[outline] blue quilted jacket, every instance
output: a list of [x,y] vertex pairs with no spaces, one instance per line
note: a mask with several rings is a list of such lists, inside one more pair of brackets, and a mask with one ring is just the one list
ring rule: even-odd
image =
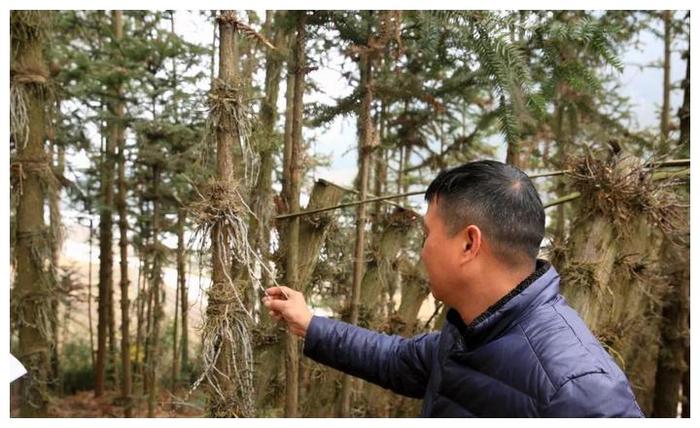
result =
[[423,334],[410,338],[386,335],[327,318],[314,316],[307,331],[303,353],[314,360],[404,395],[423,399],[421,416],[430,417],[643,417],[626,377],[559,292],[559,274],[545,261],[539,260],[534,273],[470,324],[465,325],[458,313],[450,308],[442,331]]

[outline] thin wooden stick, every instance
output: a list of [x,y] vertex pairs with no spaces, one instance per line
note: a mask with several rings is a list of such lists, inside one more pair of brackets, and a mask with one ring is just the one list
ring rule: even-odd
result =
[[[644,168],[660,168],[675,167],[690,166],[690,159],[675,159],[677,160],[672,160],[657,162],[651,162],[646,164]],[[530,179],[563,175],[572,172],[571,170],[558,170],[556,171],[546,172],[535,174],[527,174]]]
[[309,215],[318,213],[357,205],[367,203],[378,202],[390,199],[395,199],[403,197],[424,194],[424,190],[417,191],[400,194],[382,196],[363,200],[346,203],[328,207],[305,211],[303,211],[275,216],[275,219],[283,219],[306,215]]
[[[273,217],[277,219],[295,218],[294,217],[314,214],[357,205],[367,203],[378,202],[410,196],[424,194],[426,190],[422,190],[399,194],[380,196],[358,201],[351,202],[323,208],[280,215]],[[659,168],[685,166],[690,166],[690,159],[678,159],[659,162],[652,162],[645,165],[646,168]],[[570,194],[544,205],[544,209],[576,199],[581,195],[577,192]],[[529,178],[537,178],[562,175],[572,172],[571,170],[560,170],[529,175]],[[350,191],[354,193],[354,191],[326,180],[322,180],[328,184]],[[401,205],[392,203],[392,205],[400,206]]]
[[[355,194],[359,194],[359,192],[355,189],[343,186],[329,181],[324,179],[318,179],[318,181],[322,182],[328,185],[333,186],[345,191]],[[406,209],[401,205],[397,203],[388,200],[384,200],[379,202],[382,202],[399,208]],[[377,196],[370,193],[366,195],[371,198],[376,198]]]
[[531,179],[537,178],[554,176],[563,175],[568,173],[572,171],[570,170],[557,170],[559,171],[554,171],[541,173],[537,174],[528,174],[528,177]]
[[580,192],[574,192],[561,198],[559,198],[544,205],[543,208],[546,209],[550,207],[574,200],[580,197]]
[[658,162],[651,162],[646,164],[645,167],[648,168],[672,167],[690,166],[690,159],[678,159],[674,160],[670,160]]

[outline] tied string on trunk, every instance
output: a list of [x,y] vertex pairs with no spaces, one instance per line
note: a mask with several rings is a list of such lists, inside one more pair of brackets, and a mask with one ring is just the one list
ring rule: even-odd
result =
[[40,180],[50,187],[57,186],[58,182],[49,164],[48,157],[43,157],[31,158],[22,158],[13,160],[10,165],[11,177],[13,185],[19,195],[23,195],[23,184],[29,174],[39,176]]

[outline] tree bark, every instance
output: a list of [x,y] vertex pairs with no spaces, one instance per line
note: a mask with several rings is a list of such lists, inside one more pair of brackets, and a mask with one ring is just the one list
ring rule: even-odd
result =
[[180,373],[185,379],[189,379],[189,341],[188,335],[189,331],[188,320],[189,305],[188,298],[188,290],[186,278],[186,272],[185,261],[186,255],[184,234],[186,218],[186,209],[181,207],[178,211],[177,236],[178,236],[177,263],[178,281],[180,294],[181,326],[180,349]]
[[91,368],[94,372],[96,364],[95,359],[94,332],[93,331],[92,302],[93,298],[92,291],[92,279],[93,251],[92,251],[94,227],[93,228],[92,212],[89,212],[89,255],[88,278],[88,285],[87,283],[88,291],[88,322],[90,345]]
[[[662,299],[664,287],[655,277],[657,259],[654,244],[654,228],[643,211],[635,212],[631,218],[613,218],[594,209],[597,195],[589,189],[581,197],[578,211],[590,213],[588,217],[584,216],[574,223],[566,248],[553,261],[560,271],[562,278],[562,293],[611,355],[625,372],[630,380],[637,399],[645,414],[651,414],[654,386],[654,376],[658,347],[658,328],[659,310],[657,302]],[[618,176],[622,177],[634,172],[633,168],[639,168],[641,161],[631,156],[616,155],[606,168]]]
[[[273,210],[273,197],[272,180],[274,165],[274,154],[278,148],[275,127],[278,115],[277,111],[283,59],[279,52],[268,50],[266,56],[265,96],[261,105],[260,118],[260,125],[263,135],[259,150],[260,156],[260,170],[253,194],[253,208],[257,218],[251,217],[250,222],[250,242],[260,255],[263,261],[267,262],[270,258],[269,226]],[[266,11],[265,35],[269,37],[273,23],[273,14],[277,22],[282,16],[283,12]],[[283,50],[286,36],[281,28],[276,28],[274,38],[274,44],[277,49]],[[271,279],[266,270],[262,268],[262,278],[263,286],[267,288],[271,285]]]
[[[95,393],[96,397],[103,396],[105,387],[106,364],[109,351],[110,363],[114,363],[114,353],[115,344],[113,324],[114,320],[112,295],[113,291],[113,235],[112,231],[114,196],[114,155],[116,140],[117,124],[115,120],[111,118],[110,134],[106,141],[103,162],[101,166],[101,189],[102,205],[100,211],[100,260],[98,306],[98,348],[97,352]],[[109,103],[109,107],[112,118],[117,116],[116,103]],[[109,350],[107,341],[109,337]]]
[[[416,327],[418,314],[424,302],[430,293],[426,275],[422,264],[415,262],[404,257],[398,261],[399,268],[402,277],[401,286],[401,301],[396,314],[390,322],[391,330],[404,337],[412,337],[416,332]],[[402,396],[397,396],[392,409],[391,417],[405,417],[414,415],[419,413],[420,405],[420,400],[412,399]],[[447,311],[443,308],[443,314]]]
[[[46,127],[45,109],[46,105],[45,86],[48,75],[42,52],[44,38],[41,31],[35,31],[44,24],[45,15],[32,11],[11,11],[11,36],[12,54],[11,59],[12,89],[22,92],[27,114],[27,127],[23,129],[13,129],[17,150],[16,164],[20,170],[13,191],[17,192],[16,231],[16,245],[15,250],[16,276],[12,292],[13,320],[18,327],[19,345],[19,359],[29,372],[22,379],[22,397],[20,417],[41,417],[47,415],[48,393],[46,386],[50,371],[51,325],[45,325],[40,316],[51,317],[51,301],[55,298],[50,287],[50,271],[45,267],[49,262],[48,245],[44,220],[44,203],[46,196],[42,186],[50,177],[50,168],[44,146]],[[14,31],[23,36],[17,38]]]
[[[670,289],[664,300],[663,316],[660,347],[662,351],[659,356],[657,364],[653,411],[654,417],[678,417],[678,403],[682,403],[682,417],[689,417],[689,383],[685,383],[689,372],[689,357],[690,338],[689,334],[690,310],[690,241],[684,237],[689,236],[691,230],[681,230],[673,242],[669,237],[665,237],[661,249],[662,265],[669,282]],[[690,137],[689,121],[690,117],[690,59],[688,50],[686,74],[684,85],[684,101],[678,112],[681,123],[679,145],[683,151],[689,151]],[[664,11],[665,26],[670,26],[670,11]],[[678,191],[689,200],[689,187]],[[685,221],[689,220],[686,216]]]
[[661,251],[669,283],[670,289],[664,301],[664,306],[662,314],[662,321],[660,350],[656,371],[656,378],[652,417],[678,417],[678,406],[681,401],[683,375],[687,369],[685,359],[685,351],[689,341],[689,298],[690,275],[689,268],[689,245],[682,244],[679,248],[673,248],[678,245],[666,240]]
[[[62,285],[58,274],[60,255],[62,244],[62,230],[60,204],[60,186],[48,186],[48,194],[50,218],[50,222],[51,266],[52,276],[56,279],[57,283]],[[54,391],[61,392],[60,382],[61,383],[60,361],[59,354],[60,350],[59,331],[59,325],[60,299],[57,298],[52,301],[52,341],[53,345],[51,348],[51,375],[50,384]],[[49,141],[49,158],[56,175],[62,176],[63,165],[59,166],[57,145],[55,139],[55,128],[52,123],[53,128],[50,137],[53,141]],[[60,292],[67,292],[63,288]],[[57,110],[60,112],[60,105]]]
[[671,85],[670,80],[670,71],[671,63],[670,58],[671,54],[672,28],[672,11],[668,10],[663,10],[662,15],[664,30],[664,49],[663,72],[663,94],[661,112],[660,128],[661,132],[661,144],[660,151],[665,154],[669,148],[668,140],[669,136],[669,122],[670,100]]
[[[267,388],[259,388],[257,401],[260,408],[270,403],[275,404],[277,392],[280,388],[276,388],[281,378],[284,365],[281,357],[284,353],[282,344],[277,336],[280,327],[268,317],[264,310],[261,314],[261,328],[263,332],[262,336],[269,339],[259,342],[255,349],[256,361],[259,368],[256,372],[256,385],[266,385]],[[310,292],[311,278],[319,257],[323,243],[333,222],[333,217],[331,213],[327,212],[314,216],[306,216],[300,219],[299,242],[306,243],[299,248],[299,264],[298,281],[302,286],[303,294]],[[347,192],[320,179],[315,183],[306,209],[313,209],[336,204]],[[310,416],[309,409],[319,407],[318,402],[305,406],[304,416]],[[315,398],[318,385],[314,384],[307,395]],[[301,399],[300,403],[305,404]]]
[[[361,57],[360,72],[360,84],[363,92],[363,96],[359,114],[360,141],[358,153],[359,166],[358,179],[358,188],[360,201],[366,199],[368,190],[369,167],[371,162],[371,147],[374,131],[371,114],[371,109],[373,94],[372,88],[373,82],[371,57],[364,53]],[[357,206],[357,217],[351,298],[350,323],[356,324],[358,319],[362,277],[364,268],[364,262],[365,226],[367,214],[365,203]],[[345,417],[350,417],[352,378],[346,374],[343,379],[343,385],[340,404],[340,416]]]
[[[287,141],[291,147],[285,147],[285,155],[284,164],[287,168],[284,172],[285,178],[282,191],[287,208],[291,212],[297,212],[300,208],[299,198],[301,187],[301,158],[303,150],[302,134],[303,118],[303,101],[305,78],[306,56],[305,50],[306,34],[306,11],[299,11],[296,16],[296,34],[291,65],[294,74],[293,97],[293,106],[291,128],[291,139]],[[298,417],[299,372],[299,363],[298,340],[292,333],[287,332],[285,339],[285,372],[286,376],[285,417]],[[298,281],[299,265],[299,218],[295,217],[287,221],[285,232],[285,282],[290,288],[299,289],[301,285]]]
[[[384,229],[373,246],[372,251],[373,256],[368,263],[362,282],[361,313],[364,319],[360,320],[357,325],[374,330],[391,331],[393,314],[384,313],[385,300],[389,290],[389,285],[395,281],[398,273],[400,250],[405,247],[410,230],[419,217],[416,213],[398,207],[393,213],[389,215],[382,222],[375,218],[376,223],[384,223]],[[391,394],[381,387],[365,382],[364,399],[364,407],[368,412],[362,416],[379,417],[390,417]],[[402,305],[414,300],[419,309],[424,298],[414,298],[418,296],[406,294],[406,303],[402,293]],[[418,287],[422,281],[410,278],[414,283],[410,287]],[[415,318],[411,325],[415,324]]]
[[[231,279],[234,274],[231,253],[231,244],[220,220],[212,226],[212,284],[209,295],[206,315],[208,320],[226,314],[230,323],[236,322],[236,317],[246,315],[230,312],[231,302],[216,297],[231,295],[230,287],[237,287]],[[217,357],[214,363],[215,369],[209,378],[210,383],[217,386],[221,394],[212,390],[209,395],[209,415],[220,417],[235,416],[253,416],[249,413],[252,409],[232,405],[233,397],[241,398],[233,379],[237,369],[231,363],[236,357],[236,344],[228,340],[222,340],[217,345]],[[216,160],[216,180],[218,185],[228,188],[235,184],[241,161],[240,155],[238,123],[218,120],[215,131],[217,145]],[[237,86],[237,61],[234,48],[235,29],[237,20],[235,11],[221,11],[217,19],[219,28],[219,78],[213,83],[229,86]]]
[[[137,284],[138,290],[136,341],[136,351],[135,349],[136,358],[135,371],[140,378],[141,388],[145,394],[145,382],[144,373],[145,357],[147,346],[144,337],[144,319],[148,324],[148,318],[145,318],[146,314],[146,310],[149,305],[147,301],[149,295],[147,289],[147,285],[149,281],[150,272],[146,250],[148,243],[148,237],[146,236],[143,242],[143,250],[140,259],[141,281]],[[144,215],[144,210],[142,210],[140,215]]]
[[152,302],[151,313],[151,324],[150,333],[147,338],[149,344],[146,364],[148,405],[148,417],[154,417],[159,384],[157,376],[159,361],[161,355],[160,344],[160,325],[163,315],[161,296],[163,283],[162,272],[164,256],[163,251],[165,250],[159,240],[160,226],[160,199],[159,194],[160,172],[160,165],[156,164],[153,168],[153,192],[154,196],[153,205],[153,265],[151,275],[150,293]]
[[507,147],[506,159],[506,163],[514,166],[517,168],[522,169],[522,161],[520,155],[521,148],[520,145],[521,141],[509,141]]
[[[279,147],[275,130],[278,114],[277,109],[283,62],[283,58],[278,51],[267,50],[266,55],[265,86],[265,96],[261,104],[260,125],[263,138],[259,147],[260,159],[260,170],[252,197],[252,206],[257,218],[250,217],[250,241],[252,246],[262,259],[263,263],[267,263],[271,259],[270,248],[270,226],[274,210],[272,180],[274,165],[274,153]],[[267,405],[278,401],[280,388],[274,388],[279,382],[283,365],[281,357],[283,353],[279,341],[275,340],[279,335],[279,327],[268,315],[266,311],[261,309],[259,313],[260,319],[258,328],[261,333],[260,337],[272,338],[272,340],[254,340],[254,355],[256,362],[255,383],[258,387],[256,391],[256,407],[264,412]],[[263,30],[266,37],[272,38],[273,19],[278,24],[285,11],[266,11],[266,20]],[[285,50],[287,35],[279,26],[275,25],[273,43],[278,50]],[[268,289],[272,284],[272,278],[265,269],[261,269],[262,286]]]
[[[120,236],[119,240],[120,258],[120,294],[121,300],[120,304],[121,314],[121,387],[120,391],[124,406],[124,417],[131,417],[132,412],[131,393],[132,386],[130,352],[129,321],[129,289],[128,266],[128,240],[127,236],[128,226],[127,214],[125,165],[126,161],[124,130],[122,123],[122,119],[124,115],[124,103],[120,100],[121,94],[121,85],[115,85],[116,100],[114,108],[115,118],[112,134],[118,149],[118,164],[117,168],[118,190],[116,205],[119,217],[119,230]],[[115,41],[119,42],[123,36],[123,12],[118,10],[112,12],[113,28]],[[119,56],[115,59],[119,62],[121,58]]]

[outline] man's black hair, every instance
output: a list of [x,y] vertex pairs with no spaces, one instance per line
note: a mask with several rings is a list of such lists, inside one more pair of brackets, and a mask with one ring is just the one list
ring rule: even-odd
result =
[[452,236],[472,224],[478,226],[498,257],[509,264],[516,265],[528,260],[535,260],[544,235],[545,217],[543,206],[537,192],[528,176],[516,167],[493,160],[484,160],[467,163],[441,172],[428,187],[424,198],[430,203],[438,202],[438,212],[446,227],[448,234]]

